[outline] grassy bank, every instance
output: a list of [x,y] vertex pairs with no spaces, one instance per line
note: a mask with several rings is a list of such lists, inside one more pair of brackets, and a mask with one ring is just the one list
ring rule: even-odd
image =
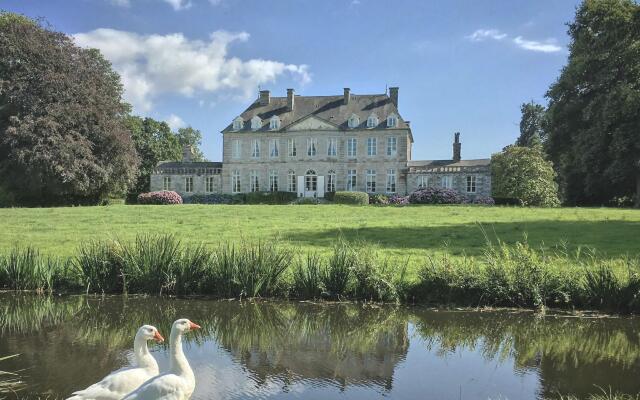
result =
[[472,306],[511,306],[533,308],[555,307],[562,308],[589,308],[623,313],[640,311],[640,262],[635,258],[603,260],[592,255],[557,251],[549,252],[524,242],[509,244],[502,242],[486,243],[479,256],[454,257],[424,253],[415,276],[408,276],[406,259],[389,256],[379,248],[365,242],[334,240],[328,252],[322,253],[265,242],[225,243],[212,248],[203,245],[185,244],[172,235],[142,235],[131,241],[93,241],[82,244],[75,256],[64,258],[45,256],[32,248],[15,248],[0,257],[0,287],[15,290],[60,291],[103,293],[136,293],[190,295],[203,294],[226,298],[269,297],[308,299],[353,299],[394,302],[418,302]]

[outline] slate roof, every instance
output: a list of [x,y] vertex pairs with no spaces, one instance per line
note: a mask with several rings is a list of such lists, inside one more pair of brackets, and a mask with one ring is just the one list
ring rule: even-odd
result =
[[489,167],[491,159],[474,159],[472,160],[461,160],[456,162],[452,160],[416,160],[408,161],[407,165],[410,171],[413,170],[427,170],[439,168],[477,167]]
[[[386,120],[389,115],[394,114],[399,117],[396,129],[409,129],[409,125],[402,119],[396,107],[387,94],[359,95],[352,93],[348,104],[344,104],[344,95],[328,96],[308,96],[294,95],[294,111],[287,111],[287,97],[271,97],[268,105],[261,105],[258,98],[239,116],[244,120],[244,128],[240,131],[252,131],[250,121],[256,114],[262,119],[262,128],[256,131],[270,131],[269,126],[270,118],[276,114],[281,120],[281,131],[286,131],[288,126],[309,116],[314,116],[344,130],[353,129],[348,127],[348,119],[354,114],[360,118],[360,125],[357,129],[387,129]],[[379,123],[376,128],[366,128],[367,119],[373,112],[377,115]],[[232,128],[232,122],[222,132],[235,132]]]
[[156,168],[190,168],[222,168],[222,162],[193,162],[171,161],[162,161],[157,164]]

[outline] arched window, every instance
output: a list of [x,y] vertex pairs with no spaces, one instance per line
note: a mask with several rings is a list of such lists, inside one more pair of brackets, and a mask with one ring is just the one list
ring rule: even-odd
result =
[[253,130],[257,130],[261,128],[262,126],[262,121],[256,114],[251,120],[251,129]]
[[280,118],[276,115],[275,115],[271,117],[270,122],[270,129],[272,130],[276,130],[280,129],[280,125],[281,123]]
[[242,118],[240,117],[238,117],[233,120],[233,130],[239,130],[243,129],[244,122]]
[[356,128],[359,126],[360,122],[359,118],[357,115],[353,114],[352,115],[348,120],[348,124],[349,128]]
[[398,122],[398,117],[394,114],[392,114],[387,117],[387,126],[388,128],[392,128],[396,127]]
[[368,117],[367,122],[367,126],[368,128],[372,128],[377,126],[379,122],[377,115],[374,113],[373,113]]
[[309,170],[306,171],[305,178],[305,191],[312,192],[318,191],[317,190],[317,176],[315,170]]

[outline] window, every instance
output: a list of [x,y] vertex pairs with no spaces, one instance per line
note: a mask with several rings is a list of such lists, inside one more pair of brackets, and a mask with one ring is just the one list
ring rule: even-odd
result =
[[205,179],[205,191],[209,193],[212,193],[214,190],[214,177],[212,176],[207,176]]
[[393,128],[397,126],[397,122],[398,120],[396,115],[392,114],[393,115],[388,116],[387,121],[387,127],[389,128]]
[[315,171],[313,170],[308,170],[305,175],[305,190],[314,192],[317,191],[317,176]]
[[270,157],[274,158],[275,157],[279,157],[279,150],[278,139],[271,139],[270,142]]
[[476,191],[476,176],[472,175],[466,177],[466,189],[467,193],[475,193]]
[[418,188],[424,188],[428,187],[428,176],[425,176],[423,175],[418,177]]
[[370,169],[366,171],[366,191],[369,193],[375,193],[376,189],[376,171],[374,170],[370,170]]
[[262,126],[262,121],[258,116],[254,116],[251,120],[251,129],[253,130],[257,130],[261,128]]
[[378,117],[374,114],[373,114],[369,116],[367,120],[367,127],[369,128],[373,128],[377,126],[379,122]]
[[307,155],[311,157],[316,156],[317,150],[317,140],[314,138],[308,138],[307,141]]
[[280,129],[280,119],[278,116],[274,115],[270,120],[270,129],[272,130],[276,130]]
[[288,156],[291,157],[295,157],[297,154],[296,146],[296,142],[295,139],[288,139]]
[[349,128],[356,128],[359,126],[360,122],[358,115],[352,114],[353,115],[349,118],[348,123]]
[[326,192],[335,192],[336,190],[336,174],[334,170],[330,170],[327,174],[326,187]]
[[387,175],[386,192],[389,193],[395,193],[396,191],[396,173],[395,169],[387,169]]
[[337,154],[337,138],[329,138],[328,141],[327,152],[327,156],[336,156]]
[[241,117],[237,117],[233,122],[233,130],[239,130],[243,129],[244,122],[242,118]]
[[289,170],[288,173],[288,191],[291,192],[296,192],[296,178],[295,171],[291,170]]
[[387,138],[387,142],[386,155],[389,156],[395,156],[397,153],[397,138],[395,137],[389,137]]
[[255,158],[259,158],[260,156],[260,145],[259,140],[255,139],[252,142],[252,157]]
[[186,193],[190,193],[193,192],[193,177],[186,177],[185,180],[185,191]]
[[241,190],[240,173],[238,170],[234,170],[232,177],[232,193],[240,193]]
[[356,170],[349,170],[348,169],[346,190],[349,191],[355,191],[357,186]]
[[274,192],[278,191],[278,172],[275,170],[271,170],[269,174],[269,191]]
[[373,137],[369,138],[367,138],[367,155],[370,156],[376,156],[377,154],[377,138]]
[[236,159],[240,158],[241,154],[241,142],[239,139],[236,139],[232,140],[232,158]]
[[167,191],[170,190],[171,190],[171,178],[170,176],[167,176],[163,177],[163,190]]
[[349,138],[347,141],[347,155],[350,157],[356,157],[357,151],[356,153],[357,143],[356,138]]
[[251,170],[250,173],[250,191],[253,192],[257,192],[260,190],[259,183],[259,179],[258,174],[256,170]]
[[452,177],[447,175],[441,177],[441,186],[444,188],[452,188]]

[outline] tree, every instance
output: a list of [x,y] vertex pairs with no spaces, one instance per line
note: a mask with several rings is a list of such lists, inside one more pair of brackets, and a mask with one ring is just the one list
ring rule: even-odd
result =
[[529,206],[555,207],[560,204],[558,197],[558,187],[555,181],[556,176],[552,163],[545,159],[541,147],[529,147],[509,146],[500,153],[492,155],[491,161],[493,197],[517,199],[522,205]]
[[202,139],[202,135],[200,131],[189,126],[187,127],[178,129],[177,135],[180,145],[183,146],[187,145],[191,146],[193,151],[192,160],[195,161],[205,161],[204,155],[200,149]]
[[515,146],[530,147],[541,145],[546,139],[546,135],[544,126],[545,122],[545,107],[532,101],[531,102],[521,104],[521,110],[520,135],[516,141]]
[[131,137],[123,122],[130,107],[122,101],[123,90],[119,77],[97,50],[78,48],[66,34],[48,30],[38,22],[16,14],[1,12],[0,17],[0,186],[22,204],[80,203],[95,202],[113,193],[124,193],[134,179],[138,161]]
[[134,195],[149,191],[150,185],[150,176],[153,170],[160,161],[177,161],[181,159],[182,155],[181,147],[178,136],[173,133],[166,122],[158,121],[151,118],[143,118],[136,116],[129,116],[126,121],[127,126],[131,133],[136,149],[141,161],[136,183],[129,194]]
[[577,10],[574,22],[568,26],[571,39],[569,59],[556,82],[551,86],[547,94],[549,100],[546,150],[557,169],[563,194],[568,204],[608,204],[614,197],[636,196],[636,205],[640,207],[640,6],[631,0],[585,0]]

